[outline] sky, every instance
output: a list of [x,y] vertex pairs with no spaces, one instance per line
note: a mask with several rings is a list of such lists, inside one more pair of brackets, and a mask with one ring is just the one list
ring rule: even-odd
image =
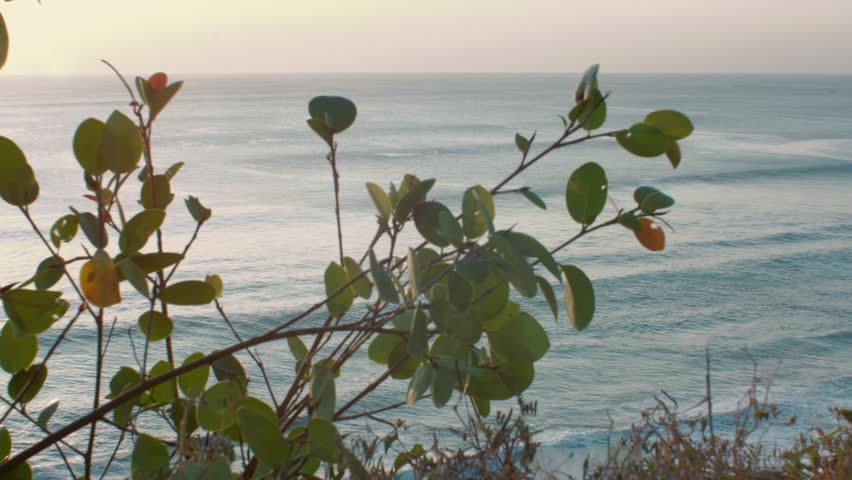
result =
[[593,63],[602,63],[608,72],[852,74],[852,0],[419,0],[143,0],[18,0],[0,3],[12,40],[4,74],[107,74],[99,60],[104,57],[118,66],[135,71],[165,71],[175,74],[215,73],[406,72],[578,72]]

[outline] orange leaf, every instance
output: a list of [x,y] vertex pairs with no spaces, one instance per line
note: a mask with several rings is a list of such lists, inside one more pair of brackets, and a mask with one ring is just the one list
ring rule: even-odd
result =
[[90,303],[98,307],[108,307],[120,303],[121,299],[119,288],[119,281],[115,266],[111,258],[105,256],[100,258],[96,256],[84,264],[80,273],[80,282],[83,293]]
[[639,221],[641,227],[639,231],[635,231],[634,233],[638,241],[646,248],[651,251],[662,251],[665,247],[665,233],[659,225],[647,218],[640,218]]
[[148,80],[149,85],[151,89],[156,92],[166,88],[168,80],[167,74],[161,72],[157,72],[151,76]]

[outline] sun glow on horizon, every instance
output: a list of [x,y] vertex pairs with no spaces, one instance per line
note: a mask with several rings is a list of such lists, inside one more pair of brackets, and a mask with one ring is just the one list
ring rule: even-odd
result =
[[98,59],[107,58],[140,71],[162,70],[179,73],[434,72],[544,72],[577,71],[592,63],[603,62],[609,71],[627,72],[742,73],[852,73],[852,1],[816,0],[807,3],[783,0],[691,2],[654,0],[639,5],[630,0],[573,1],[537,0],[525,2],[493,0],[410,2],[386,0],[328,0],[321,2],[259,0],[242,3],[213,0],[150,0],[143,2],[96,0],[20,0],[1,4],[11,38],[10,56],[4,74],[90,74],[105,73]]

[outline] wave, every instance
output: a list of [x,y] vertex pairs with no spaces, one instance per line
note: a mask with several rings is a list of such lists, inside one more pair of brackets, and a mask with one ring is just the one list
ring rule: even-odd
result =
[[804,177],[813,177],[832,178],[852,176],[852,163],[834,163],[814,164],[796,167],[749,169],[701,174],[683,175],[676,176],[666,179],[666,183],[677,184],[702,183],[732,183],[791,179],[800,180]]

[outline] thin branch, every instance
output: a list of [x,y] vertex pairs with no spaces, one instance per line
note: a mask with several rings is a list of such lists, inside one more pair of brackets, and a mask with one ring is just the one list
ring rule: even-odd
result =
[[136,98],[130,86],[119,71],[108,61],[104,59],[100,60],[105,64],[115,73],[127,90],[131,98],[134,103],[139,103]]

